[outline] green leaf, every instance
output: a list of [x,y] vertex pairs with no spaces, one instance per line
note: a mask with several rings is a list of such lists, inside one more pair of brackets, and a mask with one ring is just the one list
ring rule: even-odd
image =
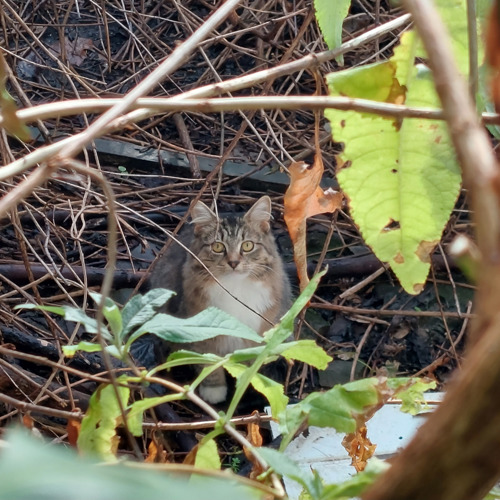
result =
[[142,433],[143,416],[144,412],[159,405],[181,399],[181,394],[168,394],[170,395],[155,397],[151,397],[136,401],[129,406],[129,410],[127,414],[127,422],[130,432],[135,436],[140,436]]
[[77,351],[92,352],[101,352],[102,348],[100,344],[89,342],[82,341],[75,345],[62,346],[62,350],[64,355],[71,358],[75,355]]
[[[178,366],[193,365],[210,365],[207,367],[211,368],[211,365],[220,364],[224,358],[211,353],[201,354],[193,351],[183,350],[175,351],[169,355],[166,362],[156,366],[147,373],[151,376],[161,371],[170,369]],[[204,370],[197,379],[202,377]],[[214,370],[207,370],[209,373]]]
[[[82,421],[80,432],[77,443],[80,451],[85,454],[95,455],[105,461],[116,461],[115,453],[118,443],[118,437],[116,433],[116,429],[122,422],[120,408],[116,395],[115,388],[111,385],[101,385],[91,397],[89,407]],[[130,388],[123,386],[118,386],[117,390],[124,409],[125,408],[130,394]],[[117,382],[127,380],[123,377],[120,377]]]
[[[344,149],[338,158],[338,180],[349,201],[351,213],[365,240],[382,262],[388,262],[406,291],[413,294],[422,291],[430,268],[430,256],[441,235],[459,193],[461,178],[460,170],[456,163],[450,139],[445,122],[419,119],[403,119],[400,123],[394,119],[363,113],[328,110],[324,113],[330,121],[334,140],[344,144]],[[430,71],[422,65],[414,66],[415,45],[411,34],[403,36],[402,43],[389,61],[327,75],[330,94],[373,99],[383,102],[402,103],[412,107],[439,108],[439,103]]]
[[145,333],[151,333],[166,341],[177,343],[187,343],[200,341],[209,339],[219,335],[225,335],[247,339],[258,343],[262,342],[262,337],[253,330],[236,319],[232,316],[214,307],[211,307],[190,318],[177,318],[168,314],[158,313],[150,320],[145,323],[135,332],[130,336],[129,343],[135,340]]
[[281,432],[283,436],[282,449],[287,446],[297,431],[304,423],[319,427],[331,427],[339,432],[350,433],[355,432],[357,423],[356,417],[364,413],[371,407],[379,405],[382,398],[379,392],[379,380],[375,378],[370,378],[352,382],[342,385],[338,385],[323,393],[314,392],[297,404],[287,408],[285,412],[280,415],[279,419]]
[[219,455],[216,443],[214,439],[208,439],[208,440],[200,442],[198,449],[196,453],[195,462],[195,467],[197,468],[213,470],[221,470],[221,464]]
[[[450,39],[455,62],[463,76],[467,77],[469,70],[469,46],[468,33],[467,4],[467,0],[435,0],[435,6],[438,11],[441,18],[447,29],[446,35]],[[476,8],[477,10],[476,20],[478,37],[478,61],[480,66],[484,59],[484,43],[481,43],[484,35],[482,32],[483,24],[480,19],[484,14],[485,4],[491,4],[491,2],[480,2]],[[419,43],[417,56],[424,58],[428,57],[425,52],[421,43]]]
[[164,289],[156,289],[148,291],[144,296],[136,295],[126,304],[122,310],[123,329],[121,338],[122,342],[126,336],[138,327],[153,318],[157,314],[157,310],[165,305],[175,292]]
[[376,458],[370,458],[364,471],[360,472],[342,483],[338,484],[332,484],[324,486],[321,498],[321,500],[340,500],[360,497],[365,490],[375,482],[379,475],[388,470],[390,466],[389,464]]
[[[323,36],[330,50],[333,50],[341,46],[342,41],[342,28],[344,20],[347,15],[351,4],[351,0],[314,0],[314,6],[317,20]],[[335,59],[340,65],[344,64],[342,55]]]
[[162,370],[171,368],[177,366],[192,364],[213,364],[218,362],[222,359],[221,357],[211,353],[205,353],[203,354],[192,351],[184,350],[178,350],[180,351],[175,351],[169,355],[167,363],[162,366]]
[[309,425],[321,427],[332,427],[341,432],[354,432],[356,428],[356,421],[355,416],[364,412],[367,407],[374,406],[378,404],[380,400],[378,389],[378,379],[373,378],[355,381],[342,385],[336,386],[330,390],[323,393],[314,393],[304,400],[310,399],[307,403],[310,409],[309,414]]
[[283,344],[284,349],[280,354],[287,359],[295,360],[304,362],[320,370],[324,370],[333,359],[320,347],[312,340],[301,340],[291,343],[287,348],[287,344]]
[[427,407],[427,404],[423,395],[423,393],[429,390],[435,389],[437,385],[435,381],[420,379],[411,379],[412,383],[407,388],[397,392],[397,396],[402,400],[401,411],[413,415],[415,415],[421,412],[423,408]]
[[[122,317],[119,309],[116,303],[110,298],[106,297],[103,308],[103,316],[107,321],[112,333],[115,338],[119,340],[122,329]],[[89,291],[89,293],[98,306],[99,306],[102,300],[102,295],[95,292]]]
[[273,468],[275,472],[282,476],[285,476],[295,481],[304,487],[309,494],[314,498],[321,498],[321,483],[315,480],[313,474],[309,469],[303,469],[294,461],[286,455],[272,448],[259,448],[257,451],[259,455],[266,461],[269,466]]
[[[88,316],[84,311],[80,309],[67,306],[64,306],[65,313],[64,318],[65,320],[80,323],[84,327],[86,332],[94,334],[98,334],[98,326],[97,321],[93,318]],[[110,340],[112,339],[106,327],[103,324],[101,327],[101,332],[106,339]]]
[[383,377],[363,379],[342,385],[338,385],[323,393],[313,393],[297,404],[289,407],[279,417],[280,430],[283,437],[280,449],[286,448],[297,432],[305,424],[312,426],[333,428],[339,432],[348,433],[353,433],[359,425],[364,425],[377,409],[389,399],[398,396],[404,400],[402,411],[412,411],[423,399],[422,393],[434,387],[434,383],[415,378],[388,378]]
[[265,345],[242,349],[237,350],[230,354],[229,361],[236,363],[251,361],[257,357],[266,349],[267,355],[265,363],[270,362],[275,360],[278,355],[282,355],[287,359],[291,359],[308,363],[318,369],[325,369],[328,364],[333,359],[320,347],[312,340],[300,340],[296,341],[285,342],[270,349]]
[[[254,388],[256,390],[266,397],[271,407],[272,416],[276,418],[278,414],[285,410],[288,403],[288,398],[284,393],[284,386],[261,374],[257,373],[251,380],[251,384]],[[239,364],[229,363],[224,365],[224,367],[236,380],[244,373],[247,368],[246,366]]]
[[[80,323],[84,327],[86,332],[94,334],[98,334],[97,321],[93,318],[89,317],[83,310],[69,306],[44,306],[31,304],[17,305],[15,308],[22,309],[35,309],[42,310],[63,316],[65,320]],[[106,327],[102,324],[101,330],[102,336],[108,340],[113,340]]]
[[60,306],[44,306],[33,304],[22,304],[14,306],[14,310],[22,309],[35,310],[42,310],[63,316],[65,315],[65,308]]
[[124,500],[135,500],[139,499],[156,500],[216,499],[221,500],[255,500],[263,497],[262,492],[238,484],[231,473],[221,479],[194,476],[200,481],[192,481],[192,477],[188,476],[183,477],[167,468],[157,471],[125,462],[104,467],[80,456],[72,449],[42,441],[21,430],[8,429],[6,436],[7,445],[3,447],[0,456],[0,476],[2,480],[0,491],[0,500],[26,500],[30,499],[47,500],[80,500],[84,499],[101,500],[119,499]]
[[3,126],[7,132],[23,141],[28,142],[32,139],[30,131],[26,125],[17,115],[17,104],[6,88],[7,74],[7,64],[1,51],[0,53],[0,110],[3,120]]

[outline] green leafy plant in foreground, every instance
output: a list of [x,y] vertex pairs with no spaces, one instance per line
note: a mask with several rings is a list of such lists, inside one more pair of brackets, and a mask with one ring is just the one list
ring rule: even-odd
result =
[[108,500],[112,499],[133,500],[140,498],[151,500],[182,500],[193,498],[216,498],[220,500],[254,500],[263,496],[259,492],[238,482],[236,477],[226,474],[215,477],[199,476],[195,475],[191,476],[169,473],[168,468],[163,467],[159,470],[132,462],[124,462],[104,467],[90,457],[80,457],[74,450],[66,449],[60,445],[50,445],[20,430],[12,429],[6,433],[6,441],[1,442],[0,465],[0,475],[2,482],[0,489],[0,500],[25,500],[29,499],[48,500]]
[[[40,306],[41,309],[62,315],[68,320],[80,322],[90,334],[100,331],[107,344],[104,348],[112,355],[125,362],[129,361],[130,348],[133,342],[145,334],[153,334],[164,340],[183,343],[206,339],[221,333],[250,339],[256,342],[255,347],[237,351],[224,357],[187,351],[173,352],[166,361],[148,372],[119,376],[116,387],[110,384],[101,384],[91,397],[89,407],[83,420],[78,440],[78,448],[87,455],[111,462],[116,461],[117,429],[124,423],[122,408],[126,411],[127,427],[134,436],[142,436],[142,420],[144,411],[163,403],[188,397],[196,401],[193,391],[205,376],[222,365],[236,380],[236,389],[227,411],[219,413],[219,424],[201,440],[196,453],[194,470],[220,469],[221,465],[215,437],[224,431],[224,425],[233,415],[247,388],[251,385],[268,399],[274,418],[278,421],[283,438],[280,450],[253,448],[252,453],[279,475],[286,476],[299,482],[304,489],[304,498],[321,499],[335,499],[359,494],[385,466],[374,462],[367,470],[341,485],[326,484],[315,471],[305,470],[282,453],[297,433],[306,426],[329,427],[343,433],[354,433],[391,397],[398,396],[404,401],[403,410],[417,414],[423,401],[422,393],[436,384],[409,378],[369,378],[334,387],[328,391],[312,393],[296,405],[290,407],[282,385],[259,373],[260,368],[280,355],[288,359],[306,362],[323,370],[332,359],[311,340],[287,341],[293,329],[295,318],[308,302],[318,284],[321,275],[316,275],[282,320],[261,337],[231,316],[211,307],[193,318],[181,319],[157,311],[174,294],[167,290],[155,289],[143,296],[137,295],[121,309],[111,299],[105,299],[103,309],[106,324],[98,327],[97,322],[81,310],[71,307]],[[190,386],[166,395],[130,401],[131,394],[130,383],[138,384],[161,380],[155,373],[183,364],[205,364],[200,376]],[[81,342],[75,346],[64,346],[65,355],[73,356],[77,350],[93,352],[103,349],[100,343]],[[99,304],[103,297],[93,293],[94,300]],[[39,306],[21,306],[29,309]]]

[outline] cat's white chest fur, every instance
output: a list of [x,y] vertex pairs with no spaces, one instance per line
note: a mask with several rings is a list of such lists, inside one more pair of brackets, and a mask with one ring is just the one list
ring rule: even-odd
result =
[[220,283],[235,297],[243,303],[238,302],[217,283],[213,283],[209,288],[208,292],[210,304],[234,316],[240,321],[259,333],[264,320],[255,313],[262,314],[271,307],[271,292],[270,287],[260,282],[256,282],[248,278],[247,273],[232,273],[218,278]]

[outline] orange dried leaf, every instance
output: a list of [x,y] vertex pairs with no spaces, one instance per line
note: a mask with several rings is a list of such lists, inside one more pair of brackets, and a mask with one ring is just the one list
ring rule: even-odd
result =
[[78,420],[69,418],[68,420],[66,428],[68,436],[68,441],[70,445],[76,448],[77,446],[77,442],[80,431],[81,426],[81,422]]
[[[257,447],[261,447],[263,444],[263,439],[261,434],[259,425],[255,423],[250,423],[247,427],[247,438],[252,445]],[[254,414],[259,412],[257,412],[255,410]]]
[[194,465],[199,446],[199,444],[198,444],[192,448],[188,453],[183,461],[183,464],[188,465]]
[[353,465],[358,473],[359,472],[365,469],[367,461],[374,455],[376,447],[367,436],[367,430],[365,426],[357,429],[355,433],[347,434],[343,440],[342,443],[352,460],[351,465]]
[[34,422],[30,415],[28,414],[24,414],[22,418],[23,425],[28,429],[32,430],[34,426]]
[[144,461],[147,463],[155,463],[158,455],[158,448],[154,440],[152,439],[149,444],[148,447],[148,454]]
[[309,281],[307,274],[306,229],[306,218],[323,213],[333,212],[341,207],[343,198],[342,194],[331,189],[324,190],[319,186],[324,170],[321,154],[317,154],[313,165],[309,165],[303,162],[293,162],[290,167],[290,184],[285,194],[284,201],[284,216],[294,248],[294,259],[297,267],[300,283],[300,289],[303,290]]
[[167,463],[167,454],[162,444],[157,442],[155,438],[153,437],[148,446],[148,453],[145,459],[145,463]]
[[[261,447],[263,443],[263,439],[261,434],[259,425],[255,423],[251,423],[247,425],[247,438],[250,443],[256,447]],[[254,479],[264,472],[264,471],[261,465],[254,456],[248,449],[244,447],[243,450],[246,457],[253,465],[252,470],[250,474],[250,478]],[[255,411],[253,414],[259,413]]]

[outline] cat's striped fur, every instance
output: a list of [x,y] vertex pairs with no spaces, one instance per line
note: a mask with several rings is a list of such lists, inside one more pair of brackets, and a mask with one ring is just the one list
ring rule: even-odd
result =
[[[153,286],[171,289],[178,293],[169,306],[169,312],[182,317],[189,317],[213,305],[231,314],[261,334],[270,328],[286,311],[290,304],[290,285],[270,229],[271,201],[267,195],[257,201],[244,216],[220,218],[201,201],[192,207],[192,226],[181,240],[191,251],[193,256],[174,243],[158,263],[150,280]],[[250,341],[227,336],[220,336],[213,339],[176,347],[222,355],[251,345]],[[200,395],[210,403],[216,403],[226,400],[227,386],[224,370],[220,369],[211,374],[200,386]]]

